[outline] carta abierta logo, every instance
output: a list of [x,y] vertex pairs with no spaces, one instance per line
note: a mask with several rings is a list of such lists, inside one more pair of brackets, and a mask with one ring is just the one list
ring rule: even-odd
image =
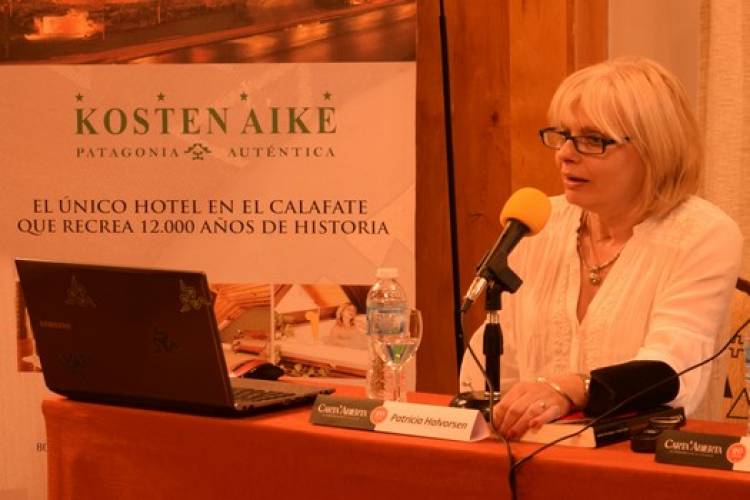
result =
[[[158,104],[154,106],[137,106],[133,107],[115,106],[104,107],[82,105],[88,98],[79,92],[75,97],[78,104],[74,109],[74,135],[87,141],[76,146],[76,158],[135,158],[152,157],[172,158],[185,156],[200,161],[212,154],[211,140],[219,135],[238,139],[236,146],[227,148],[229,157],[335,157],[332,146],[289,145],[289,137],[330,136],[337,133],[336,107],[332,105],[253,106],[247,102],[248,94],[242,91],[238,105],[229,107],[169,106],[164,92],[156,96]],[[90,142],[101,137],[122,138],[129,144],[121,146],[99,146]],[[167,146],[162,143],[166,136],[178,136],[191,142],[185,147]],[[327,91],[322,96],[323,101],[330,101],[333,95]],[[283,144],[276,145],[273,139],[282,137]],[[248,137],[255,140],[251,143],[247,142]]]

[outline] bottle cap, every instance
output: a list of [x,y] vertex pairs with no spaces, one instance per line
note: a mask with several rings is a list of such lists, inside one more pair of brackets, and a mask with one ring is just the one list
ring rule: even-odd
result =
[[393,279],[398,277],[398,268],[378,268],[376,272],[376,278],[381,279]]

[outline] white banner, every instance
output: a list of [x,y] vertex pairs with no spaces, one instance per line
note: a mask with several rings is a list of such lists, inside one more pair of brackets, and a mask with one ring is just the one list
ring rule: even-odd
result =
[[2,245],[0,263],[0,380],[0,440],[4,465],[0,473],[0,493],[3,498],[45,498],[45,436],[39,401],[46,393],[34,351],[32,335],[24,319],[13,261],[16,257],[205,271],[218,295],[217,315],[229,356],[260,353],[286,362],[288,370],[325,377],[361,377],[364,369],[363,296],[378,266],[398,267],[409,296],[414,298],[414,140],[415,64],[387,63],[101,66],[0,66],[0,107],[5,127],[0,139]]

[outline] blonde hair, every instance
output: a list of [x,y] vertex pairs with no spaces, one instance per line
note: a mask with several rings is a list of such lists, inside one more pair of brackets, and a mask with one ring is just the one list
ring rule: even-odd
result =
[[663,216],[697,191],[702,168],[703,154],[700,133],[684,87],[674,75],[656,62],[645,58],[619,58],[584,68],[568,76],[557,89],[549,107],[548,118],[553,126],[572,126],[583,117],[602,133],[620,142],[629,141],[636,149],[645,167],[643,195],[639,213],[644,217],[648,215]]
[[[346,309],[350,307],[354,308],[356,316],[357,310],[353,303],[350,302],[340,303],[335,312],[335,322],[337,325],[347,327],[352,325],[344,325],[343,314]],[[352,322],[353,325],[353,319]]]

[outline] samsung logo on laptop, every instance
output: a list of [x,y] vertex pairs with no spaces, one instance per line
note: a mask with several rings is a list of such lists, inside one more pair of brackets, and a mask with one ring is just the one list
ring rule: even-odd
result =
[[40,320],[39,325],[40,327],[45,328],[60,330],[72,330],[72,327],[70,323],[57,321]]

